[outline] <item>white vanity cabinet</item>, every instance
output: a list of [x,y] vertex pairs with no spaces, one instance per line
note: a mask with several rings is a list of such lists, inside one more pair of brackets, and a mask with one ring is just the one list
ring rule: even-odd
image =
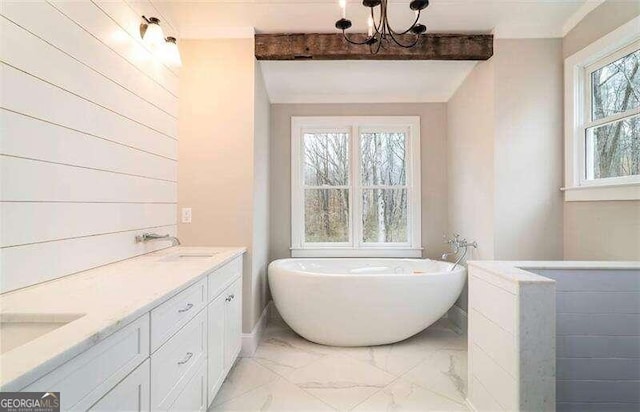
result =
[[230,369],[238,356],[241,349],[242,319],[242,286],[241,279],[237,279],[225,292],[225,318],[224,361],[225,369]]
[[197,280],[103,340],[22,389],[24,391],[50,391],[61,392],[61,410],[130,411],[206,411],[236,359],[241,348],[242,257],[240,256]]
[[212,402],[228,372],[237,358],[241,347],[242,297],[242,263],[239,257],[209,276],[209,290],[214,292],[209,294],[210,301],[207,308],[208,350],[207,368],[208,382],[208,405]]
[[99,400],[149,357],[149,314],[147,313],[91,348],[75,357],[23,389],[28,392],[60,392],[61,410],[87,410]]
[[88,409],[91,411],[102,411],[106,412],[121,411],[138,412],[149,411],[150,405],[150,360],[147,359],[143,364],[139,366],[123,380],[119,383],[100,400]]

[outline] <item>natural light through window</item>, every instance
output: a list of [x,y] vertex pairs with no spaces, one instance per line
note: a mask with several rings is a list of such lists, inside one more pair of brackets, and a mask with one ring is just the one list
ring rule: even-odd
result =
[[586,130],[586,180],[606,179],[640,175],[640,115],[638,111],[640,104],[640,49],[636,49],[619,57],[614,55],[615,60],[610,62],[611,57],[605,59],[588,68],[589,96],[590,104],[586,105],[590,118]]
[[419,167],[419,117],[299,117],[292,120],[292,255],[361,256],[419,256],[421,252],[420,244]]
[[637,17],[565,59],[564,69],[565,73],[565,185],[563,189],[567,201],[640,200],[640,33],[637,29],[640,17]]

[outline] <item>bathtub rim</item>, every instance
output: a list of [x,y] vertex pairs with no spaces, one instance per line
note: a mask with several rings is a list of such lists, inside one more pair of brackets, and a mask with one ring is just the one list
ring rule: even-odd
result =
[[[277,259],[271,262],[268,266],[268,271],[275,269],[294,272],[298,275],[321,277],[344,277],[349,276],[355,278],[372,278],[387,277],[396,279],[401,278],[424,278],[437,276],[460,275],[466,276],[467,267],[459,263],[454,270],[450,270],[454,265],[454,263],[431,259],[407,258],[349,257],[327,257],[309,258],[311,257],[297,258],[296,257]],[[422,262],[429,261],[447,265],[442,271],[411,273],[390,274],[364,273],[360,274],[348,273],[329,273],[311,272],[304,270],[295,269],[283,267],[281,265],[288,262],[293,261],[352,260],[385,260],[417,262]]]

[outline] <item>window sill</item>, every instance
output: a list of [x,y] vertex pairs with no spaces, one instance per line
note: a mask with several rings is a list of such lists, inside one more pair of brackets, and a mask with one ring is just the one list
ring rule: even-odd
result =
[[640,200],[640,183],[627,183],[623,184],[595,185],[571,187],[563,188],[565,197],[565,201],[602,201],[625,200]]
[[291,248],[291,256],[295,258],[300,257],[367,257],[390,258],[422,258],[422,248],[408,248],[363,248],[359,249],[351,248]]

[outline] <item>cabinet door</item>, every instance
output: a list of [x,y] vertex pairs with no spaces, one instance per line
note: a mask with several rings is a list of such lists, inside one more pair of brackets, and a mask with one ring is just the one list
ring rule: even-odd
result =
[[150,361],[147,359],[144,363],[139,366],[95,404],[88,409],[92,411],[149,411],[150,401]]
[[178,396],[173,404],[170,408],[170,411],[181,411],[190,412],[207,410],[207,395],[206,372],[206,365],[203,364],[197,372],[191,378],[183,390]]
[[225,369],[229,369],[232,365],[239,353],[241,347],[242,319],[242,284],[241,279],[239,279],[226,289],[224,293],[226,306],[225,311]]
[[223,293],[210,303],[207,309],[207,319],[208,337],[207,341],[208,349],[207,357],[208,379],[208,403],[212,402],[225,376],[224,354],[225,332],[225,314],[227,294]]

